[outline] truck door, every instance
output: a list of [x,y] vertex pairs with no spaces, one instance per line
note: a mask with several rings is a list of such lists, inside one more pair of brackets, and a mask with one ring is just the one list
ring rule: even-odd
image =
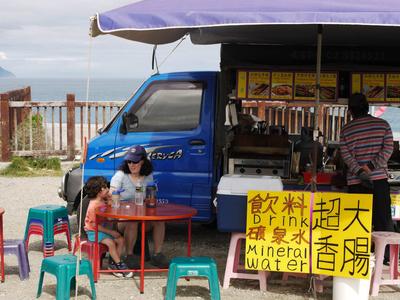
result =
[[139,144],[145,147],[154,168],[154,176],[158,184],[158,197],[167,202],[189,205],[198,210],[197,220],[208,221],[211,217],[212,165],[213,153],[214,107],[216,92],[216,72],[200,72],[198,73],[184,73],[154,76],[141,88],[142,92],[133,98],[130,104],[125,107],[119,126],[126,129],[126,133],[117,132],[115,143],[115,157],[116,167],[120,166],[124,154],[129,147]]

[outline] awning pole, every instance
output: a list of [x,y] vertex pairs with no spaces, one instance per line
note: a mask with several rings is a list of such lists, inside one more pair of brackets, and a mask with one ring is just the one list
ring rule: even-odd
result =
[[317,50],[316,73],[316,97],[314,111],[314,122],[313,135],[314,145],[312,165],[311,188],[312,193],[317,191],[317,173],[318,151],[318,145],[319,127],[318,129],[319,123],[319,116],[320,94],[320,86],[321,64],[322,42],[323,29],[323,25],[318,25],[317,46]]

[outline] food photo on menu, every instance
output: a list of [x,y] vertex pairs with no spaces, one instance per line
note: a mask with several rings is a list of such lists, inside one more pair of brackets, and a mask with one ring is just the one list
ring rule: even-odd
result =
[[370,86],[367,92],[367,98],[383,98],[384,96],[384,87],[382,86]]
[[277,84],[272,86],[272,96],[291,96],[292,92],[292,86],[288,85],[281,84]]
[[263,83],[250,83],[249,86],[249,95],[260,96],[268,96],[269,94],[269,84]]
[[296,85],[295,88],[295,97],[308,97],[312,98],[315,97],[315,85],[307,85],[301,84],[303,85]]
[[398,86],[387,86],[387,98],[400,98],[400,87]]
[[335,100],[336,98],[336,87],[322,87],[321,85],[320,92],[320,99],[325,100]]

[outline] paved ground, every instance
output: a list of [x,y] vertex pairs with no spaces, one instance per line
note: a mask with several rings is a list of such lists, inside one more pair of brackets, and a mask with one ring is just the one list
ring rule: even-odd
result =
[[[65,204],[57,195],[57,188],[62,179],[53,177],[13,178],[0,177],[0,184],[1,206],[5,208],[4,225],[5,239],[23,238],[27,214],[29,207],[47,203],[64,205]],[[277,299],[281,300],[294,299],[308,299],[313,297],[308,291],[309,281],[302,279],[291,279],[286,285],[282,285],[281,279],[282,273],[273,273],[268,281],[267,292],[259,292],[258,281],[233,279],[230,289],[221,289],[221,298],[238,300],[249,299]],[[96,286],[98,299],[164,299],[166,283],[166,273],[156,273],[146,275],[145,292],[142,296],[138,291],[138,276],[133,279],[119,279],[110,275],[102,275]],[[6,283],[0,283],[0,299],[35,299],[39,272],[42,257],[40,238],[34,236],[31,241],[29,249],[29,256],[31,268],[30,280],[20,281],[18,275],[17,263],[15,257],[6,256]],[[229,235],[225,233],[220,233],[216,229],[198,224],[193,224],[193,255],[204,255],[214,257],[217,261],[219,277],[219,282],[222,284],[229,241]],[[186,227],[182,224],[169,224],[167,228],[167,236],[164,251],[169,257],[184,255],[186,247]],[[207,280],[202,279],[193,279],[188,282],[182,279],[178,282],[177,299],[210,299]],[[41,299],[55,299],[56,278],[46,274]],[[400,299],[400,288],[383,287],[377,299]],[[78,299],[90,299],[90,292],[88,281],[83,277],[79,282]],[[332,280],[327,280],[324,284],[324,293],[316,295],[318,299],[332,299]],[[65,238],[61,235],[56,238],[56,254],[67,253]],[[76,232],[76,216],[70,219],[74,232]]]

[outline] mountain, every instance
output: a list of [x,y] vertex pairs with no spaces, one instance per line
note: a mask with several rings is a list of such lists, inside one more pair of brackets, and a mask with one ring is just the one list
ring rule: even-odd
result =
[[8,71],[1,67],[0,68],[0,78],[12,78],[16,77],[12,72]]

